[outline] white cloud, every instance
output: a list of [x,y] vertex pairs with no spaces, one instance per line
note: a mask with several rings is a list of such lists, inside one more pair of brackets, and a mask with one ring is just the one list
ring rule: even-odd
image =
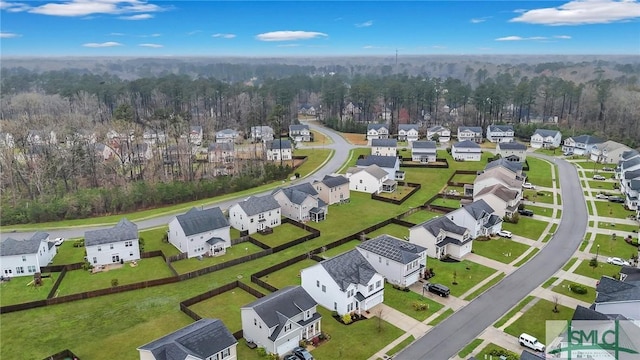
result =
[[561,39],[570,39],[573,37],[566,35],[557,35],[555,36],[554,37],[554,38]]
[[119,19],[126,20],[130,20],[134,21],[141,20],[145,20],[150,19],[154,17],[152,14],[135,14],[137,15],[123,16],[119,17]]
[[474,24],[481,23],[485,22],[486,21],[492,17],[483,17],[479,18],[473,18],[469,21]]
[[362,49],[373,49],[378,47],[371,45],[366,45],[362,47],[364,48]]
[[373,21],[371,20],[369,20],[362,23],[358,23],[354,25],[357,27],[369,27],[373,25]]
[[111,42],[97,43],[86,43],[81,46],[85,46],[83,47],[97,48],[110,47],[123,46],[123,44],[116,42],[115,42],[109,41]]
[[160,44],[146,43],[141,44],[137,45],[141,47],[156,48],[163,48],[164,46]]
[[113,32],[108,35],[110,36],[126,36],[124,35],[126,34],[117,32]]
[[124,15],[128,14],[145,13],[121,17],[128,20],[139,20],[151,18],[153,16],[147,13],[163,11],[169,9],[168,7],[162,7],[154,4],[150,4],[145,0],[65,0],[61,2],[52,2],[37,6],[24,9],[32,13],[55,16],[80,17],[96,14],[117,14]]
[[602,24],[630,20],[640,17],[640,2],[633,0],[574,0],[557,7],[528,10],[524,11],[518,16],[508,21],[513,22],[517,22],[555,26],[564,25]]
[[499,41],[520,41],[525,40],[525,39],[519,36],[509,36],[505,37],[497,38],[494,40]]
[[437,49],[444,49],[448,48],[446,46],[438,45],[433,45],[432,48]]
[[193,30],[195,31],[191,31],[186,34],[190,36],[203,32],[201,31],[203,30]]
[[217,38],[232,39],[236,37],[236,35],[235,34],[227,33],[218,33],[210,35],[214,38]]
[[277,45],[277,47],[298,47],[302,45],[299,44],[279,44],[281,45]]
[[27,4],[23,3],[13,2],[0,1],[0,10],[5,10],[9,12],[20,12],[29,10],[32,7]]
[[269,32],[256,35],[256,39],[263,41],[290,41],[311,39],[316,38],[323,37],[327,37],[328,35],[324,33],[319,32],[301,31],[276,31],[272,32]]
[[0,32],[0,38],[15,38],[23,36],[21,35],[16,33],[4,32]]
[[[549,37],[543,36],[533,36],[529,37],[513,36],[508,36],[506,37],[496,38],[495,41],[545,41],[549,40]],[[557,36],[553,36],[553,38],[558,39],[571,39],[571,37],[566,35],[559,35]]]

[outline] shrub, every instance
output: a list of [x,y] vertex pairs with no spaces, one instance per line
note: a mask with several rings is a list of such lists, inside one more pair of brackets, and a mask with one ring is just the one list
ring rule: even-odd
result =
[[489,356],[490,355],[496,358],[501,358],[503,355],[506,360],[519,360],[519,356],[515,353],[504,349],[494,349],[489,352]]
[[344,324],[349,324],[353,322],[351,315],[351,314],[346,313],[348,314],[344,314],[341,319]]
[[261,357],[265,357],[267,354],[267,352],[265,348],[264,347],[260,347],[256,350],[257,352],[257,354]]
[[412,305],[414,309],[414,310],[419,311],[423,311],[428,309],[428,304],[419,302],[420,301],[414,301]]
[[82,239],[78,240],[77,240],[73,243],[73,247],[84,247],[84,240]]
[[545,196],[547,195],[543,192],[539,191],[535,193],[537,194],[535,195],[541,196]]
[[119,282],[117,278],[115,278],[111,280],[111,286],[114,287],[118,286]]
[[578,294],[587,294],[588,291],[586,287],[583,286],[578,284],[575,284],[570,286],[570,290],[575,293]]
[[331,315],[333,316],[331,317],[338,317],[338,315],[337,311],[332,311]]

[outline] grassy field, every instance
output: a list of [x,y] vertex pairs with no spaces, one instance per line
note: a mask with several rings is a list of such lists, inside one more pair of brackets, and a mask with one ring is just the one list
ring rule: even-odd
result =
[[203,257],[201,260],[196,257],[181,260],[171,263],[176,271],[181,274],[186,273],[203,268],[248,255],[262,251],[260,247],[249,242],[244,242],[226,249],[225,255],[212,257]]
[[4,281],[0,283],[0,306],[5,306],[9,305],[46,299],[60,273],[51,273],[52,277],[42,279],[42,285],[37,287],[33,285],[33,276],[14,277],[9,281]]
[[535,158],[529,157],[528,156],[527,161],[529,164],[530,169],[527,173],[527,181],[537,186],[546,187],[553,187],[552,181],[551,164],[543,160]]
[[366,237],[373,238],[380,235],[386,234],[402,239],[408,238],[409,234],[409,228],[396,224],[389,224],[366,235],[368,236]]
[[242,329],[240,307],[255,301],[256,297],[239,288],[234,289],[195,304],[189,308],[204,318],[217,318],[221,320],[232,333]]
[[612,235],[600,234],[596,234],[596,237],[590,251],[592,254],[596,254],[597,251],[600,256],[613,257],[619,257],[625,259],[629,259],[632,254],[637,254],[637,248],[625,242],[623,234],[618,234],[614,241]]
[[344,174],[349,167],[354,167],[356,164],[357,160],[360,155],[364,155],[365,156],[370,155],[371,151],[371,149],[367,147],[363,147],[361,148],[357,148],[351,149],[349,155],[350,153],[349,160],[336,172]]
[[532,205],[526,205],[525,208],[531,210],[537,215],[549,217],[552,217],[553,211],[553,209],[551,208],[544,207]]
[[575,270],[574,273],[588,277],[598,280],[604,275],[612,277],[619,274],[621,267],[619,266],[606,263],[606,258],[600,254],[599,258],[598,267],[593,268],[589,265],[589,261],[587,260],[582,261]]
[[149,252],[147,251],[161,250],[166,257],[179,254],[180,252],[175,246],[168,242],[163,241],[164,236],[167,232],[168,226],[158,227],[158,228],[143,230],[139,232],[140,238],[144,239],[144,251]]
[[353,240],[348,242],[344,244],[334,248],[328,250],[319,254],[318,255],[325,258],[330,258],[334,256],[338,255],[355,248],[355,247],[361,243],[361,241],[355,239]]
[[638,225],[622,224],[616,223],[602,222],[598,222],[598,223],[597,227],[601,229],[608,229],[617,231],[622,232],[627,232],[631,233],[633,230],[638,231]]
[[295,173],[299,173],[301,177],[306,176],[317,170],[319,166],[332,157],[334,154],[333,150],[329,149],[321,149],[316,148],[312,149],[295,149],[293,155],[298,156],[307,156],[307,160],[300,166],[298,168],[293,170],[290,176],[294,175]]
[[518,224],[506,223],[508,222],[503,223],[503,229],[510,231],[514,234],[533,240],[537,240],[547,227],[548,223],[540,220],[535,220],[524,216],[520,216]]
[[[419,321],[423,321],[432,315],[443,307],[443,305],[412,291],[407,292],[392,288],[394,287],[387,283],[385,284],[384,303],[393,308]],[[427,304],[427,310],[416,310],[413,305],[416,303]]]
[[432,205],[439,206],[443,206],[451,208],[456,209],[460,207],[460,200],[448,198],[437,198],[430,204]]
[[599,202],[595,202],[596,209],[598,216],[605,217],[611,217],[615,218],[624,219],[630,215],[634,215],[636,213],[633,211],[629,211],[624,208],[623,204],[617,203],[607,202],[603,202],[597,201]]
[[454,310],[450,308],[449,308],[446,310],[437,317],[428,323],[428,325],[433,326],[435,326],[445,320],[454,313]]
[[353,133],[340,133],[348,142],[354,145],[360,146],[367,145],[367,141],[366,136],[365,134]]
[[615,182],[600,181],[594,180],[589,180],[587,182],[590,188],[596,190],[604,190],[611,191],[615,190],[614,186]]
[[420,210],[406,217],[402,218],[402,220],[403,220],[414,223],[419,224],[435,217],[442,216],[443,214],[435,212],[433,212],[425,210]]
[[[588,303],[593,303],[596,297],[595,288],[586,286],[569,281],[565,280],[553,288],[552,291],[587,302]],[[578,294],[572,291],[571,292],[571,287],[575,286],[577,285],[584,286],[587,290],[587,294]]]
[[526,256],[513,265],[517,267],[524,265],[527,262],[539,252],[539,249],[537,248],[533,248],[533,250],[529,252]]
[[[534,202],[539,202],[543,203],[552,204],[554,203],[553,197],[553,193],[548,191],[533,190],[531,189],[525,189],[523,194],[525,198],[526,198],[530,201]],[[539,192],[542,195],[538,195]]]
[[483,341],[482,339],[474,339],[471,343],[467,344],[457,355],[461,358],[466,359],[468,355],[470,355],[472,351],[480,345]]
[[290,285],[301,285],[300,271],[304,269],[319,263],[315,261],[310,259],[305,259],[289,266],[285,268],[264,276],[260,279],[274,286],[279,289],[283,288]]
[[[493,350],[500,350],[505,351],[511,355],[515,359],[519,359],[519,353],[517,354],[507,350],[493,343],[490,343],[482,349],[475,357],[477,359],[493,359],[490,355]],[[497,360],[497,357],[493,357],[494,360]]]
[[[309,232],[303,229],[288,223],[284,223],[279,226],[273,227],[273,233],[265,235],[257,233],[251,234],[251,236],[260,242],[269,246],[273,247],[288,243],[299,238],[310,234]],[[310,226],[314,228],[315,223],[311,223]]]
[[331,144],[333,143],[333,140],[329,137],[325,136],[324,134],[320,132],[315,130],[310,131],[313,135],[314,142],[308,142],[303,144],[306,146],[321,146]]
[[464,183],[473,184],[473,183],[477,176],[476,174],[455,174],[451,181],[460,183]]
[[496,238],[486,241],[473,241],[473,252],[478,255],[492,259],[506,264],[510,263],[524,253],[530,246],[504,238]]
[[524,299],[513,308],[504,316],[495,323],[494,322],[494,327],[499,328],[504,325],[507,321],[513,317],[525,306],[532,301],[536,297],[532,296],[528,296]]
[[545,288],[549,288],[557,279],[558,281],[558,277],[553,277],[544,282],[541,287],[547,289]]
[[83,262],[86,255],[85,247],[73,247],[74,240],[69,239],[62,242],[64,243],[56,248],[57,252],[55,256],[52,261],[53,265],[60,265],[76,263]]
[[539,339],[545,339],[545,321],[550,320],[568,320],[572,318],[575,309],[563,306],[560,303],[557,307],[559,312],[553,312],[554,304],[546,299],[541,299],[528,310],[519,318],[505,329],[505,332],[514,336],[517,337],[524,332],[529,334]]
[[567,262],[562,268],[562,270],[567,271],[569,270],[578,259],[579,258],[573,257],[575,258],[572,258],[568,261]]
[[464,300],[470,301],[480,295],[485,291],[502,280],[506,275],[502,272],[496,276],[488,282],[479,288],[469,295],[464,298]]
[[409,194],[414,189],[413,187],[405,186],[398,185],[396,189],[393,193],[384,193],[384,192],[377,195],[386,198],[395,200],[399,200],[403,198]]
[[[433,283],[440,283],[450,288],[451,295],[456,296],[460,296],[477,284],[497,271],[497,270],[466,260],[459,262],[445,262],[430,258],[427,261],[427,267],[433,269],[436,275],[428,280]],[[457,285],[452,285],[455,272]]]
[[[616,168],[617,164],[611,164],[597,163],[592,161],[584,160],[582,161],[573,161],[573,163],[580,166],[586,170],[602,170],[602,168],[607,167],[612,168]],[[605,174],[611,174],[611,172],[603,172],[602,174],[606,176],[608,176]]]
[[388,351],[386,353],[387,356],[392,356],[413,342],[415,339],[413,335],[411,335],[405,339]]

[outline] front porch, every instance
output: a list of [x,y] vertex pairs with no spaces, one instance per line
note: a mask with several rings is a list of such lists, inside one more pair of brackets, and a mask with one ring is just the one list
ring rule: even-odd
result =
[[397,181],[391,180],[392,179],[388,179],[384,181],[382,185],[382,192],[384,192],[391,193],[395,191],[397,187]]
[[313,207],[309,212],[310,217],[311,221],[318,222],[325,220],[326,216],[326,210],[325,208]]
[[221,256],[225,254],[226,253],[226,249],[224,245],[225,244],[225,240],[221,238],[217,237],[212,237],[212,238],[206,241],[208,248],[207,253],[206,251],[205,256]]

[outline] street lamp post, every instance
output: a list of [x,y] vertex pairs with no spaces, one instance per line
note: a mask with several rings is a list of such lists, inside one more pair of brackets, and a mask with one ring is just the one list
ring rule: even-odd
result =
[[600,244],[597,245],[596,254],[596,260],[600,259],[599,258],[598,255],[599,257],[599,252]]

